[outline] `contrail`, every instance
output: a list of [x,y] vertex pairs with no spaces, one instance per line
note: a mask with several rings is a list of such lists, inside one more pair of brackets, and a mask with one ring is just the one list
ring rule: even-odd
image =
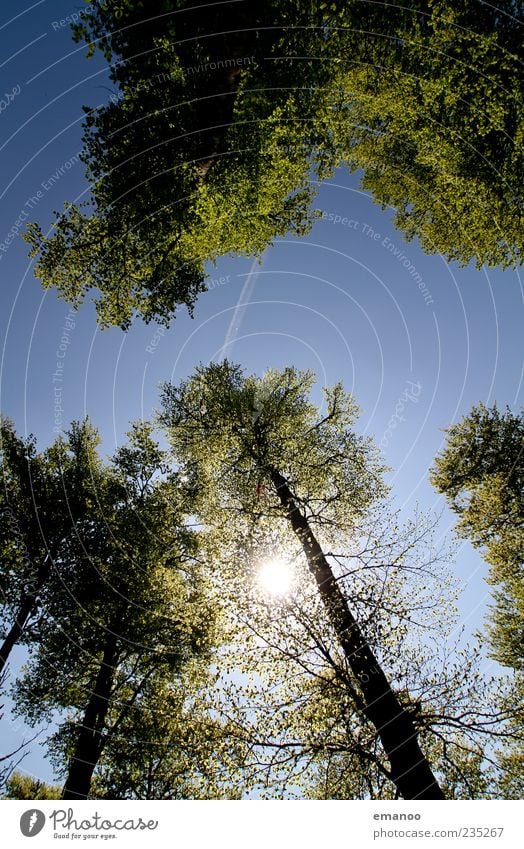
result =
[[219,355],[220,359],[224,357],[228,348],[232,349],[242,323],[244,315],[253,291],[257,277],[261,270],[262,264],[255,258],[243,286],[227,331],[226,336]]

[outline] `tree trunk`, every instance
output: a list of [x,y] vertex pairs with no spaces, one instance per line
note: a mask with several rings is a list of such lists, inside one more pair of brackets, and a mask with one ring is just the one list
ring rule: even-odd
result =
[[286,479],[274,468],[270,467],[268,471],[294,532],[300,541],[323,602],[352,672],[358,681],[364,704],[363,713],[376,729],[390,764],[392,779],[403,799],[445,799],[444,795],[418,742],[416,730],[411,717],[392,689],[379,663],[348,606],[330,566],[306,518],[298,508]]
[[13,647],[17,644],[24,631],[30,616],[33,611],[35,604],[35,597],[31,595],[23,598],[13,624],[0,649],[0,675],[4,669]]
[[0,674],[2,673],[6,665],[11,652],[14,647],[19,641],[25,630],[31,614],[35,612],[41,591],[50,574],[51,562],[51,558],[48,554],[38,568],[37,575],[32,584],[28,584],[31,590],[22,595],[18,611],[13,624],[0,649]]
[[93,773],[102,752],[105,740],[104,729],[115,672],[116,663],[118,654],[118,636],[112,632],[108,632],[103,658],[99,668],[95,685],[86,708],[73,755],[70,761],[68,774],[62,794],[62,799],[88,799]]

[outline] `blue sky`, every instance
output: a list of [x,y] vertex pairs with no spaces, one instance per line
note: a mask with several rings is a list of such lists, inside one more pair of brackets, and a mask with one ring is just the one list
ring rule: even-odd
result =
[[[252,373],[289,364],[316,371],[320,386],[342,380],[362,407],[361,430],[376,437],[392,470],[389,477],[397,503],[408,516],[416,506],[440,511],[444,506],[427,482],[427,471],[443,440],[442,429],[469,411],[480,400],[516,409],[522,402],[522,281],[519,272],[458,267],[439,256],[424,255],[416,242],[407,243],[392,224],[392,210],[381,211],[359,187],[359,178],[342,170],[320,187],[315,205],[324,214],[305,239],[285,238],[267,250],[255,275],[251,257],[227,257],[210,271],[211,289],[198,300],[193,320],[182,310],[169,332],[137,321],[127,334],[117,329],[99,331],[90,302],[71,318],[69,307],[35,280],[24,241],[7,237],[24,212],[45,227],[65,201],[81,198],[87,187],[80,161],[82,105],[95,106],[108,98],[109,84],[105,62],[99,57],[86,62],[84,49],[72,41],[68,26],[60,23],[83,5],[66,0],[43,0],[26,6],[21,0],[3,0],[0,13],[0,107],[1,207],[0,218],[1,342],[0,407],[23,433],[33,432],[43,447],[55,437],[54,429],[89,413],[103,435],[103,450],[109,453],[122,441],[131,419],[150,417],[158,404],[158,382],[180,379],[224,352]],[[488,600],[484,564],[467,543],[458,550],[454,569],[464,584],[460,617],[470,631],[481,624]],[[49,772],[38,751],[26,760],[23,767],[45,777]],[[451,532],[455,518],[444,508],[439,530],[444,537]],[[53,383],[59,350],[63,351],[61,381]],[[17,740],[24,730],[11,725],[6,732]],[[62,409],[55,421],[56,386]],[[0,749],[5,749],[5,732],[0,738]]]

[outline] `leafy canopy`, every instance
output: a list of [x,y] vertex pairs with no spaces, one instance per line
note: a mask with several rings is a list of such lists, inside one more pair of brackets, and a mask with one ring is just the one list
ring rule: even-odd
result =
[[[57,557],[44,594],[46,614],[39,641],[15,686],[16,709],[32,725],[58,712],[59,726],[48,746],[59,773],[67,773],[68,757],[78,757],[80,742],[88,731],[92,741],[86,754],[95,768],[106,750],[105,776],[115,764],[115,742],[130,724],[130,714],[149,708],[159,692],[169,690],[171,680],[184,679],[183,692],[187,698],[205,673],[219,639],[219,611],[211,604],[198,560],[198,539],[187,525],[189,507],[180,490],[176,474],[166,468],[164,455],[152,437],[150,425],[140,423],[133,426],[127,444],[117,449],[109,464],[100,460],[95,502],[87,516],[75,524],[75,534],[68,537],[66,550]],[[180,698],[181,716],[187,706]],[[137,748],[134,758],[136,770],[139,761]]]
[[492,4],[435,0],[395,6],[372,3],[275,0],[207,4],[196,8],[182,0],[128,1],[90,3],[76,37],[105,52],[115,90],[105,106],[86,110],[83,156],[92,194],[84,204],[68,203],[47,236],[35,222],[27,232],[39,279],[77,305],[93,290],[101,324],[128,327],[135,315],[168,324],[183,303],[191,310],[205,286],[205,264],[227,254],[258,255],[280,235],[306,233],[314,219],[312,177],[322,180],[340,165],[363,170],[363,184],[383,206],[394,206],[397,224],[409,238],[418,237],[424,249],[463,262],[508,266],[522,263],[523,143],[520,18],[511,0]]
[[[196,487],[194,514],[205,530],[205,542],[232,637],[222,652],[222,678],[217,710],[235,723],[248,749],[244,780],[266,798],[284,798],[290,793],[317,798],[393,798],[396,793],[391,768],[374,724],[365,716],[359,683],[341,646],[338,632],[320,596],[304,546],[292,529],[274,486],[272,470],[277,469],[286,480],[298,507],[321,542],[338,585],[404,709],[410,712],[424,752],[449,798],[476,798],[489,794],[494,784],[491,773],[501,774],[489,750],[493,740],[516,737],[519,731],[507,727],[508,711],[493,704],[496,684],[482,675],[476,662],[477,651],[448,645],[449,633],[454,624],[453,593],[443,562],[445,555],[431,544],[432,521],[421,516],[402,527],[384,504],[383,466],[373,444],[355,432],[356,404],[340,385],[326,389],[321,407],[312,400],[314,376],[291,368],[246,376],[240,367],[226,361],[199,368],[188,380],[164,386],[161,419],[187,487]],[[292,567],[289,591],[276,596],[260,583],[260,570],[267,560]]]
[[492,614],[489,635],[494,657],[503,664],[522,671],[524,662],[523,644],[524,628],[524,500],[524,414],[513,414],[508,408],[502,413],[495,404],[490,409],[479,403],[457,424],[448,428],[446,446],[436,459],[431,480],[439,492],[444,493],[451,507],[459,516],[457,532],[483,551],[485,558],[491,567],[489,580],[494,586],[495,605]]
[[[99,436],[88,420],[73,424],[69,433],[60,437],[47,449],[38,452],[35,437],[22,438],[8,419],[2,418],[0,422],[0,544],[1,628],[3,637],[19,630],[16,642],[30,642],[38,638],[39,624],[45,620],[43,602],[55,561],[67,562],[70,557],[71,545],[78,532],[76,528],[84,526],[97,507],[97,496],[101,483],[101,463],[98,454]],[[5,650],[2,660],[7,661],[9,650]]]

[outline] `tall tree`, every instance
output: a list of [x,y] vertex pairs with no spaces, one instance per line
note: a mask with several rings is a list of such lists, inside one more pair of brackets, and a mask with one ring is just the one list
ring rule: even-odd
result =
[[[234,679],[223,675],[215,710],[234,726],[245,743],[244,786],[265,798],[320,798],[393,799],[400,795],[378,733],[363,711],[351,667],[343,652],[309,570],[302,546],[278,516],[271,499],[260,502],[255,517],[232,508],[214,535],[213,563],[222,588],[221,601],[226,615],[235,625],[232,638],[221,651],[222,666],[236,671]],[[329,557],[342,591],[403,706],[413,720],[423,750],[447,798],[477,798],[495,796],[502,770],[492,754],[496,744],[518,740],[518,730],[510,726],[512,713],[495,702],[501,681],[482,672],[477,645],[465,647],[461,638],[456,645],[456,587],[448,565],[453,550],[433,542],[438,518],[420,514],[403,523],[385,502],[359,519],[357,532],[340,535],[331,527]]]
[[0,422],[0,560],[2,623],[2,643],[0,647],[0,670],[4,668],[14,646],[20,642],[28,644],[38,637],[38,627],[42,614],[42,600],[57,560],[67,558],[71,540],[77,533],[77,524],[84,520],[96,506],[96,493],[100,475],[100,462],[97,454],[98,436],[88,421],[75,425],[65,437],[59,437],[51,447],[38,453],[34,437],[23,439],[17,435],[13,423],[3,418]]
[[458,423],[448,428],[445,448],[436,458],[431,480],[438,491],[444,493],[452,509],[459,517],[457,532],[482,551],[491,568],[488,579],[494,587],[494,608],[492,612],[489,636],[493,655],[500,663],[524,671],[524,499],[524,413],[514,414],[508,409],[501,413],[495,404],[490,409],[479,403]]
[[46,614],[49,624],[21,679],[17,683],[15,695],[18,710],[33,724],[54,711],[62,711],[63,719],[49,746],[60,770],[66,777],[62,798],[88,798],[94,773],[110,740],[114,742],[148,687],[167,688],[172,677],[183,676],[189,688],[190,674],[197,675],[198,665],[208,662],[217,633],[217,616],[206,597],[204,581],[197,562],[197,538],[188,527],[185,503],[176,474],[168,474],[163,453],[152,438],[149,425],[134,425],[128,444],[118,449],[109,466],[104,466],[97,494],[97,515],[93,512],[81,525],[77,522],[77,537],[69,540],[70,554],[55,564],[55,580],[46,595]]
[[85,208],[69,203],[48,238],[35,223],[27,233],[39,278],[75,304],[94,289],[101,324],[127,327],[135,314],[168,324],[180,303],[192,308],[199,293],[205,289],[205,263],[228,253],[259,255],[278,235],[306,232],[313,219],[311,174],[321,180],[340,164],[364,171],[364,184],[381,204],[396,207],[396,221],[409,238],[419,237],[425,250],[438,251],[459,261],[511,265],[522,262],[522,176],[521,17],[512,0],[491,3],[439,0],[391,6],[374,3],[283,0],[216,2],[197,7],[183,0],[93,3],[75,34],[106,53],[115,90],[106,106],[86,110],[84,154],[92,197]]
[[522,731],[524,720],[522,707],[524,660],[524,413],[513,413],[507,408],[503,413],[494,404],[491,408],[479,403],[458,423],[448,428],[445,449],[437,456],[432,474],[432,481],[437,490],[445,495],[450,506],[459,518],[457,529],[459,535],[468,539],[479,549],[490,566],[488,581],[493,587],[494,604],[491,610],[487,636],[493,657],[516,672],[511,686],[503,689],[496,700],[512,715],[511,726],[516,737],[498,750],[499,764],[503,771],[499,784],[501,794],[508,798],[521,798],[523,789],[524,741]]
[[283,523],[301,548],[324,610],[351,672],[353,703],[376,731],[387,758],[393,783],[403,798],[445,798],[420,747],[411,713],[391,686],[378,655],[349,604],[329,555],[341,534],[355,534],[366,510],[384,492],[379,459],[369,440],[361,438],[353,431],[357,407],[339,384],[325,392],[325,410],[323,414],[308,399],[314,376],[287,368],[281,373],[269,371],[263,379],[244,376],[240,368],[226,362],[199,369],[192,378],[178,386],[168,384],[163,388],[163,420],[177,458],[185,463],[188,475],[196,474],[202,492],[197,501],[198,514],[206,525],[224,530],[233,516],[244,515],[279,524]]

